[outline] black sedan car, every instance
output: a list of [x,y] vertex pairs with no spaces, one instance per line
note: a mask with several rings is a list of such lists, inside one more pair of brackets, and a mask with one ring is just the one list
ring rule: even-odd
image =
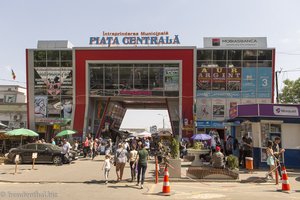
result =
[[[8,160],[14,163],[15,163],[16,154],[17,155],[19,155],[19,162],[17,163],[33,163],[32,156],[33,153],[37,153],[37,157],[35,161],[35,163],[47,163],[60,164],[62,163],[61,154],[61,148],[55,145],[48,143],[41,143],[43,144],[37,143],[31,143],[29,144],[23,145],[16,148],[14,148],[10,149],[8,154],[5,156],[9,159]],[[76,152],[71,150],[69,154],[69,161],[78,159]]]

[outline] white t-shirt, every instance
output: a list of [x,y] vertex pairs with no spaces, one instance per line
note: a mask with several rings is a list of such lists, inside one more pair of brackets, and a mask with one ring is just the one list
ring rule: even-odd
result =
[[105,159],[104,161],[103,168],[106,169],[110,169],[111,168],[110,159]]

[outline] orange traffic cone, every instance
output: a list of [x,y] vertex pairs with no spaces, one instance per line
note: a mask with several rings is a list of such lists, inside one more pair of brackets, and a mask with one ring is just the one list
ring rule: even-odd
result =
[[164,178],[163,187],[162,191],[163,195],[170,195],[170,187],[169,178],[169,174],[167,166],[166,165],[164,172]]
[[285,191],[288,191],[286,192],[290,191],[290,187],[287,174],[285,166],[282,166],[282,172],[281,170],[282,174],[282,189],[283,193]]

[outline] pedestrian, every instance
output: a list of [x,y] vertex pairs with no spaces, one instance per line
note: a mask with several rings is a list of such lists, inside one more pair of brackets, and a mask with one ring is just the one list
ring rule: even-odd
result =
[[118,146],[118,149],[116,150],[115,157],[116,167],[117,181],[122,181],[124,169],[127,161],[128,153],[126,149],[124,147],[122,143],[121,142]]
[[62,164],[69,162],[65,159],[69,157],[70,146],[66,139],[63,139],[63,146],[61,152],[61,164]]
[[85,158],[87,156],[89,147],[89,142],[88,137],[86,137],[84,142],[83,143],[83,157]]
[[110,154],[106,154],[108,155],[105,155],[105,159],[102,167],[102,170],[104,170],[105,184],[109,183],[108,182],[108,178],[111,167],[111,159]]
[[141,189],[143,189],[144,179],[145,181],[145,175],[147,168],[147,164],[148,152],[145,148],[144,144],[141,144],[141,147],[142,149],[138,151],[138,155],[137,156],[136,161],[138,164],[138,169],[137,184],[136,184],[138,187],[140,182],[141,184]]
[[212,167],[215,168],[225,168],[224,159],[224,155],[221,151],[221,150],[220,146],[216,146],[216,150],[215,148],[216,151],[213,153],[211,161],[212,163]]
[[131,181],[133,182],[135,180],[136,176],[136,164],[135,162],[137,158],[137,153],[138,153],[135,148],[137,147],[133,146],[131,151],[130,152],[129,158],[131,173]]
[[96,138],[93,143],[92,154],[92,160],[96,157],[97,153],[98,145],[98,139]]
[[51,144],[56,145],[56,143],[53,137],[51,140]]
[[246,157],[253,157],[252,154],[253,156],[252,152],[252,148],[253,142],[250,136],[248,135],[250,134],[246,134],[244,135],[243,148],[243,162],[245,169],[246,167]]
[[272,147],[273,147],[273,143],[270,139],[267,143],[266,153],[267,155],[267,166],[268,164],[270,168],[266,178],[269,179],[271,178],[272,180],[274,179],[273,172],[275,168],[275,159]]
[[281,148],[280,147],[281,140],[280,137],[275,137],[273,144],[272,150],[273,148],[274,155],[276,159],[276,163],[275,163],[278,167],[278,173],[281,179],[282,176],[281,171],[281,167],[280,160],[282,156],[282,155],[285,151],[285,149]]

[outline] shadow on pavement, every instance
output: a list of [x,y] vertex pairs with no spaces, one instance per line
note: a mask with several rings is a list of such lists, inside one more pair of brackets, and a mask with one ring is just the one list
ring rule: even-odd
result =
[[268,182],[265,177],[256,177],[252,176],[254,177],[250,177],[244,180],[241,180],[240,183],[264,183]]

